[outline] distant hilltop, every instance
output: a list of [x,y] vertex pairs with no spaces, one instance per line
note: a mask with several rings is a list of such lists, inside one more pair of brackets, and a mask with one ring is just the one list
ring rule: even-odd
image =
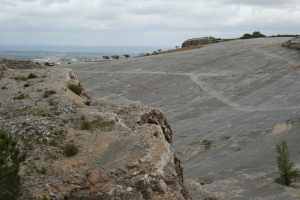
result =
[[226,41],[235,40],[233,39],[225,39],[210,37],[203,37],[201,38],[197,38],[189,39],[183,42],[182,44],[182,48],[191,46],[202,45],[208,44],[221,42]]

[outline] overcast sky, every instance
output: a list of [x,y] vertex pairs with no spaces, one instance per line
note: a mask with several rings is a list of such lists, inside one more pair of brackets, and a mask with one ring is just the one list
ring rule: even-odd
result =
[[0,0],[0,43],[40,43],[58,45],[90,45],[149,46],[170,46],[181,45],[184,40],[198,37],[211,36],[225,38],[235,38],[254,31],[261,31],[264,35],[291,34],[300,34],[300,0],[179,0],[62,0]]

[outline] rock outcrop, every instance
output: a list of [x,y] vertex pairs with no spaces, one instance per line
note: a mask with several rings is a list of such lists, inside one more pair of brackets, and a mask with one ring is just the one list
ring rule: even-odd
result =
[[190,46],[201,45],[214,43],[215,42],[215,38],[211,37],[204,37],[202,38],[195,38],[187,40],[182,43],[182,48]]
[[[21,167],[20,171],[23,194],[19,199],[27,199],[34,198],[41,199],[45,196],[57,200],[87,199],[190,199],[188,191],[184,185],[183,174],[183,168],[172,147],[172,131],[162,111],[145,106],[139,102],[130,101],[125,99],[113,100],[88,99],[83,96],[78,96],[67,88],[68,84],[75,84],[84,91],[79,81],[70,69],[47,68],[43,69],[13,70],[4,71],[0,81],[1,90],[0,97],[0,126],[10,131],[18,140],[18,145],[22,152],[27,152],[28,157]],[[74,144],[79,151],[76,155],[69,157],[65,154],[66,144]],[[24,87],[25,80],[19,77],[27,77],[30,73],[37,74],[37,78],[26,80],[30,87]],[[44,95],[51,90],[53,91],[49,97]],[[40,173],[43,168],[47,169],[45,173]]]
[[38,64],[30,61],[26,61],[12,60],[8,59],[0,58],[0,70],[4,68],[5,66],[5,68],[18,69],[25,69],[38,68],[42,67]]
[[282,46],[293,49],[300,50],[300,36],[294,38],[293,39],[288,41],[282,45]]

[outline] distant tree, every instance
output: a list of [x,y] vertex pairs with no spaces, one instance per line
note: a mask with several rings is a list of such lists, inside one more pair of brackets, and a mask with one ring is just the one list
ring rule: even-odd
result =
[[250,35],[252,34],[247,33],[243,35],[243,38],[246,39],[253,37]]
[[256,31],[251,34],[253,35],[260,35],[262,34],[258,31]]
[[0,200],[13,200],[17,198],[21,193],[20,187],[21,185],[19,170],[20,166],[19,165],[20,162],[24,162],[26,159],[26,153],[20,155],[20,151],[17,145],[17,140],[10,135],[8,131],[2,128],[0,131]]
[[181,46],[175,46],[176,50],[177,49]]
[[130,55],[126,54],[124,55],[123,55],[126,59],[130,57]]
[[148,53],[144,54],[147,56],[150,56],[150,54]]
[[113,59],[115,59],[115,56],[113,55],[110,57]]
[[110,59],[109,58],[109,56],[101,56],[106,60]]
[[159,52],[153,51],[152,55],[158,55],[158,53]]
[[146,54],[144,53],[140,53],[139,56],[144,56]]
[[39,65],[39,62],[36,62],[37,65]]
[[159,54],[162,50],[160,49],[158,49]]
[[68,64],[71,64],[71,62],[68,62]]
[[115,58],[116,60],[120,58],[119,57],[118,55],[115,55]]
[[278,144],[276,146],[277,153],[279,153],[279,156],[275,158],[277,158],[277,165],[279,169],[280,176],[283,182],[286,186],[290,185],[291,181],[292,178],[297,175],[297,171],[291,169],[295,166],[293,162],[290,160],[289,155],[289,151],[285,139],[281,139],[283,140]]

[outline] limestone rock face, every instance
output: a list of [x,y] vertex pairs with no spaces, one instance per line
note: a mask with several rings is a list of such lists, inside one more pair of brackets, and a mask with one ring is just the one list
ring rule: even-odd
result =
[[[90,99],[92,105],[85,105],[86,97],[77,95],[68,90],[67,85],[72,84],[81,85],[77,78],[69,68],[53,68],[41,69],[13,70],[4,71],[0,81],[0,86],[6,86],[7,89],[2,89],[0,95],[0,126],[10,131],[18,140],[18,145],[21,152],[26,152],[28,156],[25,164],[22,165],[20,171],[23,193],[20,200],[34,198],[41,199],[45,196],[58,200],[89,199],[130,199],[143,200],[178,199],[182,200],[190,199],[189,194],[183,183],[183,168],[172,147],[172,131],[162,111],[146,106],[139,102],[125,99],[108,100],[98,99]],[[74,143],[79,153],[70,157],[65,156],[65,148],[67,143]],[[29,73],[34,73],[37,78],[27,80],[29,87],[24,88],[24,82],[13,79],[11,77],[27,77]],[[56,91],[48,97],[45,97],[44,93],[49,90]],[[82,128],[83,122],[90,122],[90,128]],[[38,171],[43,167],[47,168],[47,173],[42,174]],[[14,98],[22,93],[24,98]]]
[[196,38],[187,40],[183,42],[182,47],[182,48],[190,46],[199,45],[209,44],[214,42],[214,38],[210,37],[205,37],[201,38]]
[[298,37],[300,36],[296,37],[291,40],[290,40],[286,43],[281,46],[287,47],[293,49],[295,49],[300,50],[300,37]]

